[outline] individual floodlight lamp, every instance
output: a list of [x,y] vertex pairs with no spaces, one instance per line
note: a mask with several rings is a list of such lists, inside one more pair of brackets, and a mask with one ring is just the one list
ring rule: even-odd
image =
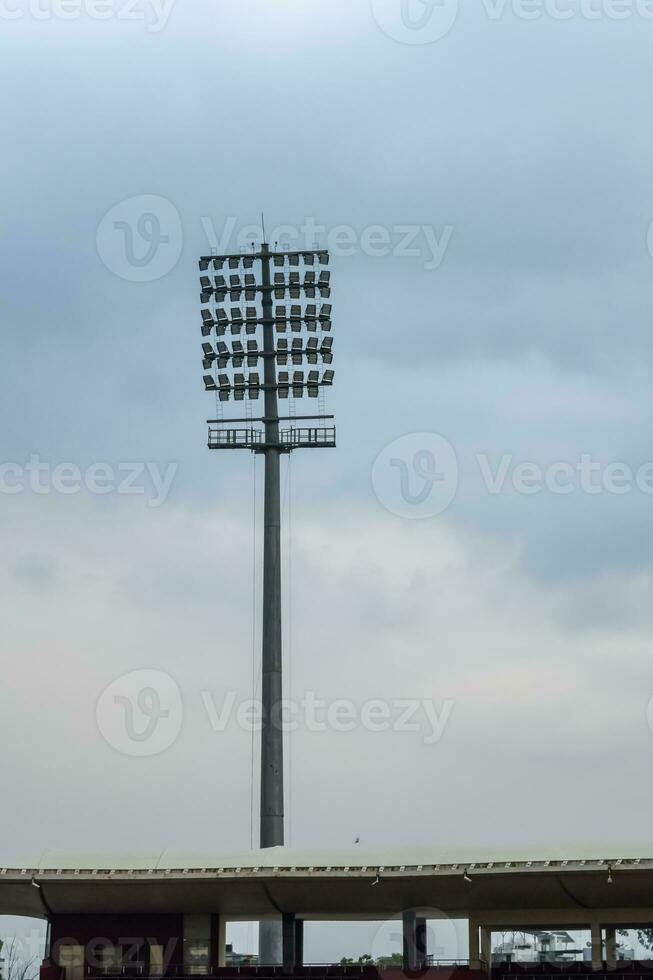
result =
[[318,337],[310,337],[307,342],[306,347],[306,355],[309,364],[317,364],[318,344]]
[[303,343],[301,338],[294,338],[292,342],[292,347],[291,351],[292,355],[292,364],[300,366],[303,362]]
[[331,364],[333,360],[333,355],[332,351],[333,347],[333,339],[332,335],[327,337],[323,337],[320,348],[320,353],[324,364]]
[[215,324],[213,317],[208,309],[202,309],[202,337],[209,337]]
[[288,340],[284,338],[278,338],[277,343],[276,357],[278,366],[285,366],[288,362]]

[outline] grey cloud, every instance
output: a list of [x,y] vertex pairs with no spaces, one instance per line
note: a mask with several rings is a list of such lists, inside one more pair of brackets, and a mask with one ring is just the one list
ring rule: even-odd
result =
[[58,563],[53,557],[42,555],[28,555],[15,561],[11,569],[11,576],[14,580],[30,589],[38,592],[51,590],[57,584],[58,576]]

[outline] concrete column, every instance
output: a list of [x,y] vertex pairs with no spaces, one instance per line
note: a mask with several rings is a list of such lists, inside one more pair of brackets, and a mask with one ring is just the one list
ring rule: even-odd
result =
[[591,941],[592,963],[592,969],[600,972],[603,968],[603,952],[602,931],[600,923],[597,921],[591,922]]
[[139,965],[144,976],[150,976],[150,947],[148,942],[144,941],[139,947],[138,956]]
[[150,944],[149,953],[149,977],[159,977],[163,976],[164,966],[164,949],[163,945],[154,943],[156,944]]
[[296,966],[304,966],[304,919],[296,919],[295,926],[295,948]]
[[417,964],[419,969],[425,969],[427,962],[428,951],[427,928],[427,922],[425,918],[418,917],[416,921],[416,942]]
[[58,956],[58,965],[63,969],[65,980],[83,980],[85,969],[85,947],[80,945],[66,944],[59,945]]
[[260,921],[259,926],[259,960],[261,964],[265,966],[274,965],[280,965],[282,962],[282,927],[279,919],[265,919]]
[[417,919],[415,911],[409,910],[403,912],[403,967],[404,971],[413,971],[417,969]]
[[294,970],[297,962],[296,953],[296,918],[294,913],[284,913],[282,919],[282,962],[284,971],[289,972]]
[[226,964],[226,919],[219,914],[211,914],[210,937],[210,968],[223,968]]
[[469,963],[470,969],[479,970],[481,965],[480,960],[479,931],[478,923],[471,918],[468,923],[469,943]]
[[615,970],[617,966],[617,943],[616,926],[605,926],[605,952],[607,968],[609,970]]
[[480,933],[480,955],[482,967],[484,969],[489,973],[492,965],[492,951],[491,940],[492,932],[491,927],[481,926]]

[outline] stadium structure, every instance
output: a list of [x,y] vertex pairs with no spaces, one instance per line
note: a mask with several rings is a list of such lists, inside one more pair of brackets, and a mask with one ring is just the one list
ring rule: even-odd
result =
[[[155,980],[206,977],[269,980],[291,977],[340,980],[386,973],[463,980],[568,977],[579,974],[643,977],[653,964],[618,960],[617,934],[620,929],[653,927],[653,847],[571,846],[554,850],[448,851],[437,846],[418,852],[302,853],[284,846],[283,743],[281,728],[270,721],[282,697],[281,564],[279,470],[281,456],[298,449],[335,448],[336,433],[323,396],[333,383],[331,321],[329,257],[325,251],[282,252],[265,244],[245,255],[209,255],[200,259],[204,385],[216,400],[216,417],[208,421],[210,450],[245,449],[265,457],[262,653],[263,726],[261,748],[260,850],[238,855],[166,853],[139,857],[43,854],[0,866],[0,914],[42,917],[49,927],[40,980]],[[306,923],[349,920],[396,921],[398,966],[309,964],[303,952]],[[522,930],[552,948],[551,935],[587,929],[589,954],[578,961],[512,961],[505,942],[497,944],[501,954],[493,959],[493,934]],[[279,938],[279,955],[268,959],[264,948],[256,965],[227,963],[226,926],[233,921],[256,921]],[[428,921],[468,920],[468,952],[452,962],[442,962],[428,946]],[[296,401],[306,396],[314,414],[298,414]],[[243,407],[235,418],[223,415],[231,401]],[[263,403],[263,414],[254,418],[251,406]]]
[[[299,853],[282,847],[227,857],[208,855],[199,858],[172,852],[131,860],[45,854],[18,869],[0,868],[0,913],[47,918],[48,942],[40,980],[79,980],[106,976],[139,977],[341,977],[378,971],[376,967],[305,964],[303,945],[304,923],[355,920],[398,921],[404,973],[446,978],[456,972],[460,980],[477,980],[491,973],[496,980],[512,977],[572,976],[583,972],[614,977],[653,974],[653,963],[617,961],[617,930],[653,927],[653,848],[575,848],[554,852],[480,852],[368,853],[356,849],[340,854]],[[492,962],[492,934],[520,930],[588,930],[592,940],[590,961],[559,964]],[[226,923],[252,920],[281,922],[283,938],[283,964],[273,966],[226,967]],[[439,963],[427,949],[426,920],[467,919],[470,954],[454,963]]]

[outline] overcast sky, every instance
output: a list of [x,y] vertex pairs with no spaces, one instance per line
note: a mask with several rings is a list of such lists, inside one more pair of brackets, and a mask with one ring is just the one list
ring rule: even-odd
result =
[[[265,211],[268,234],[291,246],[315,242],[332,248],[336,385],[328,404],[337,417],[338,450],[298,453],[283,471],[287,693],[300,708],[287,759],[288,838],[291,845],[324,849],[354,845],[523,845],[645,841],[650,831],[651,781],[653,451],[651,443],[653,140],[650,124],[652,10],[636,0],[549,0],[536,4],[366,0],[2,0],[3,231],[1,500],[3,863],[50,849],[123,852],[178,847],[208,854],[251,847],[252,738],[235,713],[252,695],[252,599],[260,584],[260,552],[253,566],[254,481],[261,500],[262,470],[246,453],[209,454],[204,424],[216,407],[203,390],[197,257],[215,247],[238,250]],[[116,727],[143,686],[147,700],[133,705],[135,730],[147,730],[150,688],[158,692],[171,734],[149,755],[147,738],[124,745]],[[317,731],[306,714],[309,699],[350,704]],[[413,702],[413,730],[403,730],[397,698]],[[215,715],[230,697],[234,712],[221,727]]]

